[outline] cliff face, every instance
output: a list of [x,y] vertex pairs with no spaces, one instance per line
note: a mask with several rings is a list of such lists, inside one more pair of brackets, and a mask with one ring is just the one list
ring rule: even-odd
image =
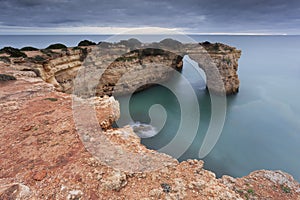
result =
[[210,44],[202,43],[200,44],[208,51],[209,55],[214,63],[215,63],[222,78],[223,83],[225,88],[226,94],[234,94],[238,92],[240,83],[237,72],[238,68],[238,61],[241,55],[241,50],[237,50],[236,48],[228,46],[228,45],[218,43],[214,44]]
[[53,84],[56,88],[57,90],[69,93],[73,92],[72,91],[72,85],[70,85],[70,82],[76,77],[77,73],[77,72],[82,65],[83,57],[84,56],[81,50],[70,50],[67,52],[60,52],[60,55],[53,57],[50,58],[46,61],[42,63],[35,64],[34,67],[35,68],[39,70],[41,78],[47,82]]
[[[239,89],[239,81],[237,73],[238,67],[238,60],[241,55],[241,51],[233,47],[218,43],[212,44],[207,42],[198,44],[182,44],[176,41],[171,40],[167,43],[140,44],[133,47],[129,45],[119,44],[106,44],[106,46],[89,46],[86,50],[74,49],[59,52],[49,57],[44,62],[36,62],[32,58],[26,65],[38,70],[43,80],[54,85],[57,90],[72,94],[74,87],[74,80],[80,67],[82,66],[88,69],[92,68],[96,71],[101,72],[102,76],[93,73],[94,76],[99,76],[99,82],[95,88],[95,92],[98,96],[111,95],[121,95],[126,94],[149,87],[153,83],[159,83],[171,78],[174,70],[182,70],[182,59],[184,55],[188,55],[197,62],[199,63],[199,67],[205,71],[207,78],[207,87],[211,92],[231,94],[237,93]],[[131,50],[136,48],[142,50]]]
[[100,56],[93,52],[88,57],[89,61],[88,68],[92,67],[102,69],[104,70],[99,83],[96,88],[96,95],[100,96],[107,95],[119,95],[130,94],[148,87],[154,83],[160,83],[165,81],[171,78],[173,70],[180,70],[182,67],[182,57],[170,52],[166,52],[160,51],[156,49],[150,49],[138,50],[130,51],[130,49],[125,50],[126,53],[121,57],[117,57],[114,59],[114,52],[118,52],[120,50],[117,48],[108,50],[112,54],[109,59],[113,59],[114,61],[107,66],[102,63],[98,63],[101,59],[105,60],[105,58],[99,59]]
[[[265,199],[276,199],[281,200],[300,199],[300,185],[289,175],[280,171],[256,171],[245,177],[239,178],[234,178],[227,176],[217,179],[214,173],[203,169],[203,161],[189,160],[181,163],[167,155],[150,150],[141,144],[139,138],[135,135],[130,127],[125,127],[112,130],[111,125],[119,116],[118,102],[112,97],[96,97],[86,100],[95,105],[96,114],[99,124],[104,130],[102,134],[111,142],[111,146],[118,147],[118,154],[134,153],[142,163],[156,169],[144,172],[130,172],[121,169],[135,164],[135,160],[126,160],[118,162],[114,169],[103,160],[96,159],[86,148],[82,141],[94,141],[93,130],[87,130],[86,135],[82,138],[77,134],[72,111],[72,96],[68,94],[57,92],[52,84],[47,83],[37,77],[33,71],[20,71],[21,69],[14,65],[8,66],[0,64],[0,74],[13,75],[17,80],[0,81],[0,191],[0,199],[142,199],[146,200],[153,199]],[[83,106],[81,112],[86,113]],[[104,148],[98,148],[102,152]],[[98,142],[101,147],[102,141]]]

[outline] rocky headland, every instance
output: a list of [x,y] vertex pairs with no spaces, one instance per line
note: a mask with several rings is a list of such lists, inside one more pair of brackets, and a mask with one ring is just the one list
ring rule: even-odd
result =
[[[210,92],[233,94],[237,93],[239,89],[239,81],[237,72],[238,68],[238,60],[241,55],[241,51],[227,45],[218,43],[212,44],[208,42],[197,44],[183,44],[175,40],[170,39],[166,39],[158,43],[143,44],[133,38],[129,40],[116,43],[101,43],[98,45],[82,46],[73,48],[67,48],[63,46],[54,46],[50,49],[23,51],[26,56],[20,56],[16,58],[6,57],[7,55],[0,55],[4,61],[9,60],[23,70],[31,70],[37,73],[43,80],[54,85],[57,90],[72,94],[74,87],[74,80],[80,67],[84,66],[87,70],[91,69],[101,74],[95,92],[97,96],[112,95],[121,95],[131,93],[146,88],[153,83],[157,83],[165,81],[171,78],[173,70],[181,71],[183,64],[183,56],[187,55],[194,59],[205,72],[207,77],[207,87]],[[96,73],[92,72],[93,76]]]
[[[262,170],[253,172],[247,176],[239,178],[233,178],[227,175],[217,179],[215,174],[203,168],[203,160],[188,160],[181,163],[167,155],[150,150],[141,144],[140,140],[129,126],[115,129],[110,126],[120,115],[119,105],[112,95],[109,83],[115,83],[114,74],[108,70],[107,77],[113,76],[103,81],[108,85],[98,85],[96,92],[99,96],[88,99],[95,107],[97,119],[103,130],[102,134],[110,141],[112,146],[118,146],[120,155],[128,152],[148,158],[154,170],[135,172],[128,171],[112,167],[93,156],[83,144],[82,140],[90,141],[94,138],[81,138],[77,133],[72,110],[72,94],[73,80],[78,69],[91,51],[95,46],[89,46],[84,48],[49,50],[21,51],[27,56],[12,57],[2,52],[0,64],[0,165],[0,199],[145,199],[281,199],[300,199],[300,184],[294,180],[292,176],[281,171],[272,171]],[[226,45],[218,44],[220,53],[210,53],[217,64],[218,69],[225,69],[221,74],[227,94],[235,93],[238,89],[239,83],[236,71],[240,51]],[[141,58],[139,52],[133,52],[129,49],[127,54],[108,67],[119,67],[121,71],[125,70],[134,63],[138,63],[136,69],[154,67],[149,63],[161,62],[174,69],[179,70],[183,66],[180,57],[176,54],[169,53],[154,56],[153,52],[145,58]],[[129,89],[136,87],[134,82],[125,83],[121,82],[120,87]],[[205,49],[216,48],[213,44],[206,43]],[[163,79],[169,76],[158,76]],[[208,77],[207,84],[211,84]],[[219,88],[210,86],[216,90]],[[124,45],[119,47],[124,49]]]

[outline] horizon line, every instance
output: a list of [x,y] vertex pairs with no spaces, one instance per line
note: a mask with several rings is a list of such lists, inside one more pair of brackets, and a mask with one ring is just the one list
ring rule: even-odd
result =
[[177,33],[179,34],[162,33],[146,34],[140,33],[132,34],[116,33],[118,34],[112,33],[9,33],[0,33],[0,36],[48,36],[58,36],[69,35],[76,36],[76,35],[80,36],[87,35],[91,36],[95,36],[100,35],[98,36],[104,35],[102,36],[109,35],[157,35],[190,35],[217,36],[299,36],[300,34],[277,33]]
[[73,27],[30,27],[14,26],[16,27],[8,26],[0,26],[0,35],[168,35],[166,34],[173,35],[221,35],[252,36],[250,35],[258,36],[262,35],[263,36],[276,35],[280,36],[291,35],[300,35],[300,33],[294,33],[265,31],[257,31],[231,32],[197,32],[190,30],[187,28],[168,28],[151,26],[147,27],[112,27],[95,27],[91,26]]

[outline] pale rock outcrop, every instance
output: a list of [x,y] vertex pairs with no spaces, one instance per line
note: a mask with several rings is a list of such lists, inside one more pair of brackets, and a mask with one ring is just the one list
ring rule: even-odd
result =
[[12,199],[16,200],[29,199],[29,198],[31,195],[31,191],[29,187],[23,184],[19,183],[15,183],[5,184],[3,180],[2,182],[0,179],[0,199],[6,200],[7,199]]
[[[126,40],[122,43],[108,44],[103,45],[86,47],[86,49],[72,49],[70,48],[66,51],[56,52],[53,57],[49,57],[43,62],[36,62],[28,61],[26,65],[33,70],[38,70],[38,74],[45,81],[54,85],[58,91],[62,91],[68,93],[74,93],[74,79],[78,76],[76,87],[91,96],[118,95],[129,94],[146,88],[154,84],[163,82],[171,78],[175,70],[180,71],[183,65],[182,59],[184,55],[188,55],[194,60],[199,63],[199,67],[205,71],[207,78],[207,87],[209,91],[221,94],[234,94],[238,92],[240,83],[237,75],[238,65],[238,61],[241,55],[241,51],[227,45],[218,43],[212,44],[208,42],[197,44],[183,44],[175,40],[167,39],[157,43],[131,45]],[[27,61],[22,60],[21,64],[23,63]]]

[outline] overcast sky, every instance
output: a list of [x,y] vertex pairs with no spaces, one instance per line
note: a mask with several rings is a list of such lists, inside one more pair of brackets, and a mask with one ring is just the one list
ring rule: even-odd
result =
[[107,0],[0,0],[0,34],[44,33],[75,33],[108,34],[123,31],[131,28],[152,27],[156,27],[182,31],[186,33],[248,33],[271,34],[300,34],[300,0],[172,0],[161,0],[157,1],[153,0],[123,0],[119,1]]

